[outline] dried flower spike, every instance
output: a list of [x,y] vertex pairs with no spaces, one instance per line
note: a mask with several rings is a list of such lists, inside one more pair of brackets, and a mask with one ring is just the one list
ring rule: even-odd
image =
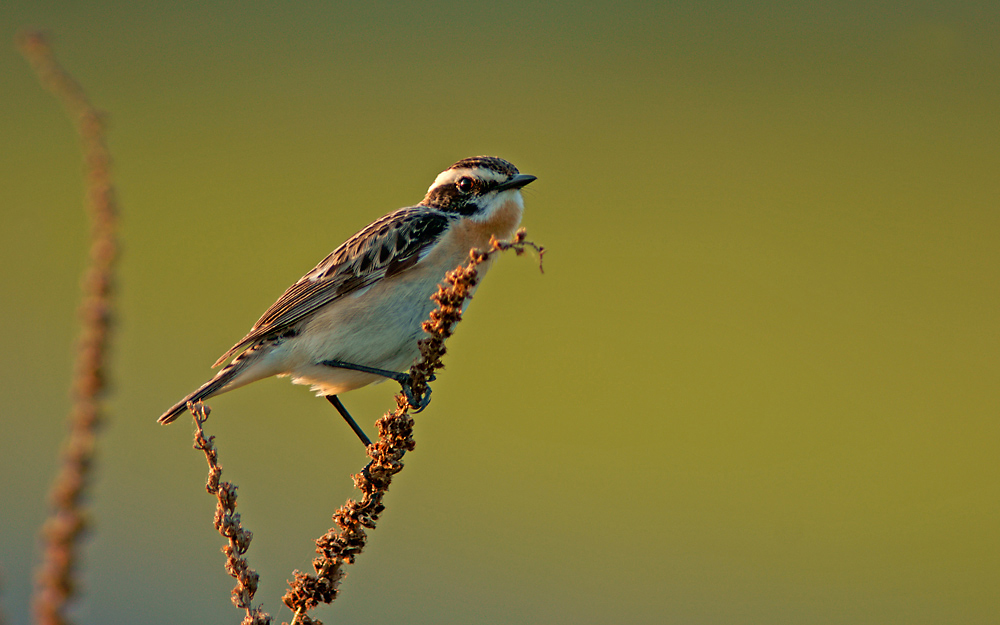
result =
[[[319,624],[306,613],[321,603],[330,603],[336,599],[340,584],[345,575],[344,565],[352,564],[364,548],[367,540],[366,529],[374,529],[379,516],[385,508],[382,501],[394,475],[402,470],[404,453],[414,449],[412,408],[404,393],[396,395],[397,409],[384,415],[376,424],[380,438],[367,448],[371,462],[362,472],[353,476],[355,487],[363,493],[361,501],[350,500],[332,516],[336,526],[315,541],[318,557],[313,560],[315,575],[296,571],[282,600],[295,613],[290,625]],[[471,250],[468,263],[449,272],[445,278],[446,286],[441,286],[432,298],[438,305],[422,327],[429,336],[419,342],[421,358],[409,371],[415,395],[422,396],[428,389],[428,383],[434,379],[434,372],[443,367],[441,359],[445,352],[444,341],[452,335],[455,324],[461,320],[462,306],[478,280],[477,267],[491,258],[495,253],[513,249],[518,254],[530,247],[539,253],[539,268],[544,249],[525,239],[525,230],[521,228],[511,241],[491,240],[489,250]]]
[[214,519],[215,529],[230,542],[221,549],[227,558],[225,566],[227,573],[238,581],[231,593],[231,599],[235,606],[246,611],[243,625],[268,625],[272,618],[260,608],[252,606],[252,600],[257,590],[259,576],[249,565],[244,556],[249,548],[253,534],[242,526],[240,514],[236,512],[237,498],[237,486],[229,482],[221,482],[222,468],[219,462],[214,436],[206,436],[203,427],[211,412],[209,407],[200,402],[191,402],[187,407],[193,417],[196,426],[194,448],[203,452],[209,467],[209,475],[206,485],[207,493],[217,496],[217,504]]

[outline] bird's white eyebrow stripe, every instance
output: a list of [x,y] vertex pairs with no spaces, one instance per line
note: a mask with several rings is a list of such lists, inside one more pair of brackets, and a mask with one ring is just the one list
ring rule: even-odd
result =
[[435,180],[428,189],[428,192],[439,186],[447,184],[453,184],[463,177],[471,177],[499,183],[505,181],[508,177],[501,173],[493,169],[489,169],[480,167],[474,168],[458,168],[446,170],[437,176]]

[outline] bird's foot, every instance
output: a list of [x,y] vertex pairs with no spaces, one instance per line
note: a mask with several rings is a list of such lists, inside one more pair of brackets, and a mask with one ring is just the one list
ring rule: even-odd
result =
[[[426,408],[430,401],[432,390],[430,386],[426,384],[426,390],[422,395],[418,396],[414,390],[412,384],[412,377],[408,374],[403,374],[404,378],[398,379],[403,393],[408,403],[415,413],[419,413]],[[432,374],[427,381],[432,381],[436,378]]]

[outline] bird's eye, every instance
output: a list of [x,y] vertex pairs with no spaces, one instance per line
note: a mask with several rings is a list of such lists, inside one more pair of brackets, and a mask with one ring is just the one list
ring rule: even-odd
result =
[[474,187],[474,182],[472,178],[467,177],[463,177],[457,181],[456,186],[457,190],[461,193],[466,194],[470,193]]

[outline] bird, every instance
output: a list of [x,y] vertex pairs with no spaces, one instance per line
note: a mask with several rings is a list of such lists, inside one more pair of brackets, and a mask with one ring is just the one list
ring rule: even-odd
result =
[[[250,331],[215,362],[213,368],[226,364],[213,378],[169,408],[157,421],[163,425],[174,421],[186,410],[189,402],[198,402],[272,376],[289,377],[293,383],[306,385],[333,405],[366,447],[372,444],[339,399],[340,394],[391,378],[400,383],[411,406],[421,411],[429,400],[429,391],[421,398],[413,397],[406,371],[419,355],[418,342],[423,334],[422,325],[435,305],[431,298],[447,272],[467,260],[470,249],[486,247],[492,237],[508,239],[520,224],[524,209],[521,189],[537,177],[520,173],[512,163],[496,156],[477,156],[459,160],[438,175],[419,204],[389,212],[352,236],[284,292],[261,316]],[[479,275],[486,274],[491,260],[478,267]]]

